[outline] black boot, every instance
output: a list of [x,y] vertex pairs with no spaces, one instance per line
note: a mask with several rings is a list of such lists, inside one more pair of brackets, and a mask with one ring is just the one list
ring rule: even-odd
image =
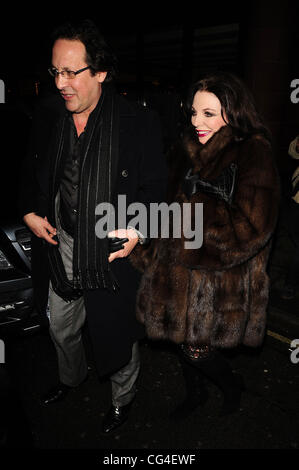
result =
[[208,394],[207,390],[205,386],[204,379],[202,375],[198,369],[188,363],[180,357],[180,361],[185,384],[185,397],[183,401],[171,412],[170,417],[171,420],[178,421],[182,420],[188,417],[196,408],[205,404],[208,398]]
[[230,414],[239,410],[240,406],[241,396],[245,388],[242,376],[233,373],[229,363],[218,351],[214,351],[208,358],[194,362],[194,365],[210,379],[221,389],[224,398],[220,414],[222,416]]

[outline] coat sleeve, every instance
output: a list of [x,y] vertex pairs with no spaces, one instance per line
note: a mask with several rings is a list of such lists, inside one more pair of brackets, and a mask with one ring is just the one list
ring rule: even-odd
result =
[[147,124],[143,127],[142,146],[142,157],[139,163],[139,179],[138,200],[146,205],[152,202],[160,202],[161,200],[165,200],[166,194],[167,173],[166,160],[163,150],[163,145],[161,125],[159,116],[153,111],[149,111],[147,114]]
[[61,104],[56,97],[51,95],[49,98],[37,104],[33,115],[31,133],[27,150],[21,169],[20,185],[18,195],[18,209],[20,217],[22,217],[30,212],[34,212],[42,216],[46,215],[48,202],[47,200],[48,190],[49,170],[48,151],[51,144],[51,139],[62,111],[61,110]]
[[[146,228],[147,226],[146,234],[142,233],[149,239],[152,232],[150,224],[151,223],[150,212],[150,204],[166,201],[167,175],[167,169],[166,158],[163,149],[163,144],[161,124],[159,116],[153,111],[147,112],[146,122],[143,121],[141,143],[142,141],[142,148],[141,152],[142,156],[139,162],[139,166],[138,173],[139,173],[138,184],[137,201],[143,205],[146,209]],[[155,241],[153,238],[147,245],[137,245],[130,256],[130,261],[136,269],[143,271],[149,263],[151,259]]]
[[203,202],[203,242],[202,247],[196,250],[192,249],[182,249],[182,263],[195,268],[211,270],[223,270],[242,263],[254,256],[268,243],[275,229],[279,208],[280,183],[278,173],[274,163],[270,145],[256,136],[244,145],[237,163],[238,173],[235,194],[231,205],[222,200],[218,200],[212,196],[202,194],[193,196],[191,202]]
[[[151,110],[146,110],[140,117],[140,141],[141,143],[140,158],[138,162],[138,185],[136,199],[143,206],[146,219],[146,238],[150,238],[151,232],[151,226],[150,207],[152,203],[159,203],[166,200],[167,172],[166,158],[163,151],[163,143],[160,119],[157,113]],[[139,230],[143,233],[142,229]]]
[[21,166],[20,175],[20,186],[18,192],[18,209],[19,215],[22,219],[26,214],[33,212],[37,212],[37,201],[36,192],[37,184],[35,171],[36,149],[36,141],[35,137],[38,131],[38,119],[35,113],[33,119],[32,126],[30,134],[29,141],[27,148],[26,154]]

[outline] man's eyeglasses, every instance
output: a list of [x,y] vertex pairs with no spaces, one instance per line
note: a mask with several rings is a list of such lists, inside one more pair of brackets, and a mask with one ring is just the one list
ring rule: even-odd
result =
[[51,76],[55,78],[56,78],[60,75],[65,78],[69,79],[73,79],[80,73],[92,67],[88,66],[86,67],[85,67],[76,71],[63,70],[59,72],[56,68],[52,67],[49,68],[48,71]]

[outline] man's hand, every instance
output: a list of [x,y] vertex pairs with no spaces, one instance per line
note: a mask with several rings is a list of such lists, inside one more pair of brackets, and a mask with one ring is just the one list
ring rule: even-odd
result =
[[43,218],[39,216],[34,213],[29,213],[24,216],[23,219],[25,223],[29,228],[37,237],[42,238],[51,244],[56,245],[59,243],[51,238],[56,235],[56,228],[52,227],[50,223],[48,222],[47,217]]
[[118,229],[118,230],[110,232],[107,237],[112,237],[127,238],[128,242],[124,243],[124,248],[120,250],[110,254],[108,261],[111,262],[115,259],[118,258],[123,258],[128,256],[135,247],[138,242],[138,237],[136,233],[133,229],[125,230],[127,229]]

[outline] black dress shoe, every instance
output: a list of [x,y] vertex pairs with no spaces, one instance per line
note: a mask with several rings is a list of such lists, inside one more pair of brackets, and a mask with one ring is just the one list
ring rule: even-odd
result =
[[60,382],[60,383],[49,390],[41,399],[42,404],[47,405],[63,400],[66,396],[71,388],[71,387],[64,384]]
[[130,403],[124,406],[112,406],[106,415],[103,420],[102,427],[102,432],[106,434],[107,434],[113,431],[123,424],[127,419],[129,415],[130,407],[131,409],[132,402],[130,402]]

